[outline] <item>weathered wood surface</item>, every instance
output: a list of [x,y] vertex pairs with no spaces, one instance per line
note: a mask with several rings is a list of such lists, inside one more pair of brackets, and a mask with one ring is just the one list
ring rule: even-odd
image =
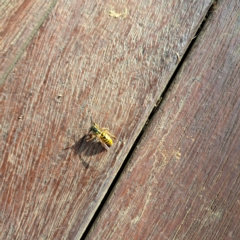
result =
[[[24,53],[1,88],[1,145],[0,179],[1,187],[0,204],[1,214],[0,235],[2,239],[73,239],[81,236],[100,203],[154,106],[169,80],[179,61],[178,56],[182,56],[211,5],[211,0],[201,1],[194,0],[181,3],[176,1],[140,1],[131,1],[125,4],[113,1],[58,1],[58,2],[46,21]],[[86,132],[79,129],[89,127],[91,116],[99,125],[108,127],[118,137],[114,145],[107,154],[98,143],[87,143],[81,139]],[[75,150],[61,150],[73,142],[72,138],[80,139],[78,146]],[[90,165],[87,169],[84,165],[83,161]]]
[[224,239],[240,239],[240,137],[240,54],[239,50],[240,42],[240,24],[239,17],[240,5],[239,1],[227,1],[221,0],[216,6],[214,12],[211,16],[184,64],[173,85],[148,126],[138,147],[130,160],[113,192],[104,206],[87,239],[202,239]]
[[5,79],[16,62],[22,54],[25,49],[40,26],[46,18],[48,13],[52,10],[57,0],[50,1],[40,0],[20,0],[16,1],[8,0],[1,0],[0,3],[0,54],[1,58],[0,65],[0,84],[2,84]]

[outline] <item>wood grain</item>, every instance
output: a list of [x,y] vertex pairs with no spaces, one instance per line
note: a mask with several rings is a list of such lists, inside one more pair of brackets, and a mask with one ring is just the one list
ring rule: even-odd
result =
[[239,0],[229,2],[219,1],[206,25],[176,78],[173,85],[148,126],[139,145],[131,158],[118,182],[86,239],[192,239],[224,239],[240,239],[240,159],[240,56],[239,49],[240,41]]
[[[67,239],[80,238],[108,189],[150,113],[169,80],[179,61],[178,55],[181,57],[191,41],[211,4],[210,0],[200,2],[195,0],[185,2],[167,1],[131,1],[125,4],[114,1],[71,1],[60,0],[57,4],[42,27],[38,32],[1,88],[1,111],[0,115],[1,137],[0,149],[1,153],[0,178],[1,187],[0,204],[1,213],[0,236],[4,239]],[[114,145],[109,152],[105,153],[99,143],[86,143],[83,137],[90,125],[90,116],[101,126],[108,127],[117,138]],[[77,141],[74,149],[61,150],[74,143],[73,138]]]
[[1,56],[0,67],[0,85],[2,84],[9,73],[14,66],[17,61],[21,56],[29,43],[30,43],[32,38],[38,30],[41,25],[46,18],[48,14],[56,4],[57,0],[48,1],[42,0],[20,0],[16,1],[10,0],[5,0],[0,2],[0,52]]

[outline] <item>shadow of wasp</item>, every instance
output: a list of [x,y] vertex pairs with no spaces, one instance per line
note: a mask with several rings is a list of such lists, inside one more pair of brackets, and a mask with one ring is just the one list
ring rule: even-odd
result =
[[[74,149],[75,155],[79,155],[80,158],[85,168],[89,168],[89,164],[85,161],[84,161],[82,157],[82,153],[85,152],[87,156],[92,156],[104,151],[104,148],[107,152],[112,145],[113,145],[113,141],[112,138],[116,138],[115,136],[111,134],[108,130],[108,128],[103,128],[99,127],[96,123],[92,121],[92,117],[91,119],[91,126],[88,133],[77,141],[75,141],[75,144],[71,146],[65,148],[62,150],[66,150],[71,148]],[[99,146],[99,141],[100,142],[103,148],[99,149],[98,144]],[[84,144],[89,142],[91,141],[91,148],[89,144]],[[94,149],[96,151],[90,151],[87,149]],[[97,140],[97,143],[96,141],[92,141],[93,140]]]

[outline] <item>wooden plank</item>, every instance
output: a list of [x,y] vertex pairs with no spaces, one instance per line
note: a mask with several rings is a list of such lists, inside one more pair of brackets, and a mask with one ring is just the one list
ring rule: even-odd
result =
[[176,78],[173,85],[148,126],[138,147],[129,161],[117,185],[108,199],[94,225],[86,239],[202,239],[240,239],[240,164],[239,160],[240,152],[240,58],[239,48],[240,40],[239,1],[223,1],[218,1],[215,11],[211,16],[188,57]]
[[5,0],[0,2],[0,51],[1,55],[0,68],[0,86],[7,76],[30,42],[32,38],[36,33],[43,22],[58,0],[47,1],[43,0],[21,0],[15,1],[9,0]]
[[[0,164],[1,188],[1,220],[0,231],[2,238],[17,239],[71,239],[80,237],[87,226],[113,180],[158,98],[164,89],[177,65],[179,60],[177,55],[181,56],[189,44],[211,4],[209,0],[200,3],[196,0],[182,3],[173,1],[149,1],[132,1],[124,4],[113,1],[76,1],[66,2],[62,0],[56,6],[43,27],[26,51],[1,89],[1,102],[3,110],[0,114],[2,135],[1,136],[1,148],[2,160]],[[108,127],[117,137],[114,146],[106,153],[98,143],[86,143],[82,138],[87,131],[80,130],[90,126],[90,116],[100,125]],[[63,151],[63,148],[73,143],[72,137],[79,141],[76,148]]]

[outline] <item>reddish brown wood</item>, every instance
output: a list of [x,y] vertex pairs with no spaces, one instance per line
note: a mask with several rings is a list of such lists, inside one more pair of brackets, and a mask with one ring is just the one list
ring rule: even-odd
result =
[[19,59],[34,35],[38,30],[40,26],[46,18],[48,14],[56,4],[57,0],[48,1],[42,0],[21,0],[15,1],[9,0],[5,0],[0,2],[0,53],[1,57],[0,66],[0,85],[1,85],[18,59]]
[[[0,178],[1,188],[0,203],[1,215],[0,234],[3,239],[73,239],[81,236],[99,205],[145,122],[149,114],[168,82],[179,61],[178,56],[182,56],[211,4],[211,0],[201,1],[194,0],[181,3],[180,1],[142,1],[132,1],[125,3],[113,1],[62,1],[58,3],[1,88],[1,102],[0,125],[2,130],[0,149],[1,153]],[[89,128],[91,115],[99,125],[108,127],[117,137],[114,145],[107,154],[98,143],[86,143],[82,138],[86,132],[79,128]],[[72,137],[79,141],[78,148],[63,151],[63,148],[73,143]],[[86,164],[90,164],[86,170]]]
[[240,25],[239,16],[240,4],[237,0],[229,2],[221,0],[218,4],[215,11],[207,22],[207,26],[203,31],[186,60],[172,87],[151,122],[147,127],[144,136],[125,169],[117,185],[101,212],[99,217],[87,239],[201,239],[236,239],[240,239],[240,158],[240,54],[239,50],[240,42]]

